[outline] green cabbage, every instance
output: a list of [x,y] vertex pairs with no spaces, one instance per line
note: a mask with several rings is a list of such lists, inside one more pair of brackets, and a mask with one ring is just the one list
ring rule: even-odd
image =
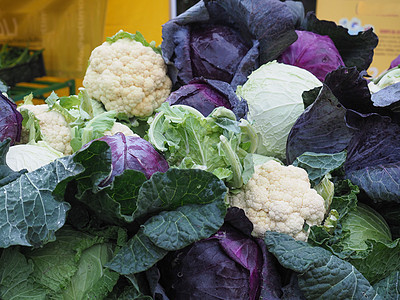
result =
[[[114,251],[114,246],[102,237],[84,233],[66,225],[56,233],[57,240],[38,248],[8,248],[2,252],[0,259],[0,298],[4,300],[13,299],[59,299],[67,300],[102,299],[110,293],[120,276],[120,275],[106,268],[105,264],[112,258]],[[11,273],[7,270],[16,270]]]
[[263,65],[252,73],[244,85],[238,86],[236,92],[238,96],[243,98],[247,101],[249,108],[248,119],[259,136],[259,143],[256,153],[275,157],[281,160],[285,160],[286,143],[287,137],[294,123],[304,110],[302,93],[323,85],[313,74],[306,70],[298,67],[284,64],[274,61]]
[[212,173],[225,182],[230,188],[239,188],[248,181],[253,172],[253,163],[250,154],[254,153],[258,143],[257,136],[249,122],[244,119],[237,121],[236,116],[232,111],[222,106],[216,108],[205,118],[200,111],[190,106],[184,105],[175,105],[171,106],[166,101],[157,110],[157,114],[150,122],[150,127],[148,133],[148,139],[158,151],[162,152],[171,167],[177,167],[183,169],[201,169]]
[[367,240],[371,240],[384,243],[390,243],[392,240],[391,232],[386,222],[380,214],[368,206],[362,203],[358,203],[357,208],[354,210],[348,213],[342,221],[343,230],[348,232],[349,234],[345,235],[341,242],[345,250],[352,250],[356,251],[367,250],[368,247],[366,243]]

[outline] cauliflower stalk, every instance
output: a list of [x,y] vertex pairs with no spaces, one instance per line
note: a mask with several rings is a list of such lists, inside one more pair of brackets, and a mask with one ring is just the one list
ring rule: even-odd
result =
[[132,34],[121,30],[115,35],[93,50],[89,59],[89,64],[84,77],[83,84],[91,98],[103,103],[107,111],[115,111],[120,113],[124,113],[129,117],[145,117],[149,116],[164,102],[171,91],[172,83],[167,74],[167,67],[161,55],[161,50],[146,42],[144,38],[139,32]]
[[229,201],[231,206],[242,208],[247,216],[254,225],[253,234],[255,236],[262,237],[266,231],[274,231],[288,234],[298,240],[306,241],[308,237],[308,232],[306,229],[305,223],[310,226],[315,225],[320,225],[323,221],[326,211],[324,199],[311,186],[307,173],[304,169],[290,165],[291,166],[285,166],[274,160],[270,160],[255,167],[255,171],[248,183],[241,189],[239,193],[229,195]]

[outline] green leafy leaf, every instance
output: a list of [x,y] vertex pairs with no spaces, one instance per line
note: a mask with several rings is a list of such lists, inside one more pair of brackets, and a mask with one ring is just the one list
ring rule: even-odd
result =
[[352,264],[373,284],[390,275],[392,272],[400,270],[400,239],[398,239],[393,242],[387,243],[371,240],[366,241],[368,248],[363,252],[356,253],[347,260]]
[[385,300],[399,299],[400,295],[400,271],[395,271],[385,278],[378,282],[373,286],[379,295]]
[[120,251],[116,255],[107,265],[110,269],[119,273],[120,274],[125,275],[137,273],[144,271],[148,269],[152,266],[158,261],[162,259],[168,252],[167,250],[157,247],[143,232],[143,230],[139,230],[139,231],[133,238],[129,240],[126,246],[122,247]]
[[66,214],[70,207],[68,203],[59,201],[55,197],[52,193],[60,182],[82,172],[83,168],[79,165],[73,162],[72,157],[63,157],[32,172],[26,173],[10,183],[0,188],[0,204],[2,208],[0,211],[0,247],[7,247],[13,245],[39,246],[48,241],[54,239],[54,232],[63,226],[65,222]]
[[[312,226],[308,242],[314,245],[318,245],[330,251],[337,256],[349,262],[356,267],[371,284],[373,284],[387,276],[392,272],[400,268],[400,239],[392,241],[391,233],[385,220],[374,210],[362,203],[358,203],[357,198],[359,191],[358,187],[352,184],[349,180],[341,181],[335,183],[335,196],[332,202],[331,208],[337,212],[338,216],[335,220],[335,226],[328,228],[325,223],[323,226]],[[329,219],[324,222],[329,224]]]
[[164,211],[148,220],[143,226],[143,233],[150,238],[155,245],[166,250],[171,251],[182,248],[194,242],[210,236],[222,225],[221,221],[224,217],[225,208],[222,203],[213,202],[213,203],[202,205],[186,205],[178,208],[174,211]]
[[324,177],[327,174],[342,166],[346,159],[346,151],[342,151],[334,154],[320,153],[306,152],[301,155],[297,157],[293,163],[294,166],[300,167],[306,170],[308,174],[310,181],[313,186],[317,185]]
[[21,106],[19,110],[23,118],[22,123],[23,128],[24,128],[29,132],[28,141],[29,142],[37,142],[43,140],[43,136],[40,128],[39,121],[31,111],[27,109],[23,106]]
[[35,282],[45,287],[55,293],[59,293],[67,287],[72,277],[78,269],[77,263],[81,257],[82,252],[95,244],[102,242],[102,239],[81,232],[75,231],[65,226],[56,233],[57,240],[47,244],[43,247],[35,249],[28,248],[24,249],[23,253],[29,260],[33,262],[34,269],[31,275]]
[[121,30],[115,34],[115,35],[111,37],[107,37],[106,40],[109,43],[113,43],[120,39],[126,38],[132,40],[142,43],[143,45],[147,47],[151,47],[156,53],[161,55],[161,48],[160,46],[156,47],[154,41],[153,41],[149,43],[145,40],[144,36],[138,31],[134,34]]
[[19,252],[17,248],[11,247],[12,248],[4,249],[0,258],[0,297],[2,300],[23,299],[42,300],[46,299],[47,292],[44,287],[34,283],[30,278],[33,271],[33,264],[29,261]]
[[112,244],[103,243],[94,245],[82,252],[79,262],[77,272],[75,273],[66,289],[62,293],[63,299],[68,300],[98,299],[102,299],[110,293],[119,278],[119,274],[105,268],[105,264],[112,258]]
[[121,274],[131,274],[145,271],[166,255],[170,251],[181,249],[196,241],[209,237],[218,230],[223,223],[227,208],[225,202],[227,189],[223,182],[210,172],[194,169],[185,170],[173,168],[164,173],[154,173],[148,181],[144,182],[139,192],[135,214],[135,219],[141,217],[152,215],[141,227],[139,231],[115,256],[108,266],[113,270]]
[[175,105],[171,106],[167,103],[163,103],[157,111],[158,113],[150,123],[148,134],[148,139],[158,151],[163,151],[170,166],[181,168],[195,168],[205,170],[215,174],[225,181],[230,188],[240,188],[247,179],[252,168],[244,169],[244,160],[247,155],[255,151],[258,141],[257,136],[249,122],[236,122],[236,117],[224,107],[220,107],[213,111],[209,116],[205,117],[197,110],[189,106],[183,105]]
[[93,188],[92,182],[85,182],[78,181],[80,191],[76,196],[77,199],[88,206],[92,212],[98,216],[98,218],[111,224],[122,225],[128,222],[132,222],[134,219],[132,215],[137,208],[137,200],[140,188],[147,179],[142,172],[134,170],[125,170],[123,174],[115,177],[112,185],[100,190]]
[[265,238],[265,242],[269,251],[276,257],[281,265],[298,273],[298,283],[301,290],[307,299],[379,299],[379,297],[365,277],[352,265],[348,262],[342,260],[328,251],[320,247],[314,247],[304,242],[295,240],[288,235],[275,232],[267,232]]
[[164,173],[156,173],[147,181],[142,186],[138,196],[137,205],[137,209],[134,214],[135,218],[152,213],[158,213],[165,210],[173,210],[181,206],[191,204],[207,204],[224,199],[227,192],[227,188],[222,181],[217,179],[216,176],[208,172],[196,169],[180,169],[172,168]]

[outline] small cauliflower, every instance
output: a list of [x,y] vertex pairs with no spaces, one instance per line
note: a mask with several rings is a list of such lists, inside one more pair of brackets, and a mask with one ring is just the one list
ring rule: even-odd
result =
[[[79,150],[84,145],[92,140],[99,138],[105,135],[113,135],[119,132],[127,136],[138,136],[127,126],[117,121],[117,113],[114,111],[104,111],[93,106],[91,99],[87,97],[85,90],[81,90],[79,95],[70,95],[68,101],[60,101],[60,99],[54,92],[45,100],[46,104],[34,105],[32,101],[32,94],[24,98],[24,103],[18,107],[23,117],[21,139],[21,144],[34,144],[42,140],[50,147],[60,152],[64,155],[69,155]],[[93,113],[96,109],[97,113]]]
[[[71,140],[71,129],[68,123],[65,119],[63,115],[58,112],[54,110],[50,110],[49,106],[46,104],[35,105],[33,104],[24,104],[17,109],[21,112],[21,109],[29,111],[34,114],[35,118],[38,120],[42,136],[44,140],[49,146],[65,155],[69,155],[73,152],[72,148],[70,144]],[[27,129],[23,127],[21,137],[21,143],[25,144],[29,142],[29,133]]]
[[308,237],[308,232],[304,230],[304,224],[313,225],[320,225],[324,218],[326,212],[324,199],[311,187],[308,176],[305,170],[301,168],[293,166],[284,166],[274,160],[270,161],[255,167],[255,171],[252,177],[238,194],[230,194],[229,199],[230,205],[243,209],[246,215],[254,225],[253,233],[255,236],[262,237],[266,231],[274,231],[288,234],[298,240],[306,241]]
[[129,117],[146,117],[151,115],[166,99],[171,91],[172,83],[167,74],[167,67],[160,53],[157,53],[154,46],[145,42],[143,37],[140,33],[132,34],[123,31],[119,31],[118,33],[93,50],[89,59],[89,64],[84,77],[83,84],[91,98],[103,103],[107,111],[113,111],[124,113]]

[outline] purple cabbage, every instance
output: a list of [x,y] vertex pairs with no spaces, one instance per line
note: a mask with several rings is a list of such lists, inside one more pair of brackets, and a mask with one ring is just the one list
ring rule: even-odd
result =
[[278,59],[279,62],[300,67],[309,71],[317,77],[320,81],[324,81],[327,74],[341,66],[345,65],[336,47],[328,35],[320,35],[312,32],[295,30],[299,38],[296,41],[286,49]]
[[23,118],[21,114],[17,109],[17,105],[12,101],[6,97],[3,93],[0,93],[0,141],[3,141],[8,138],[11,140],[10,145],[14,145],[15,143],[20,141],[22,126],[22,122]]
[[400,63],[400,55],[398,55],[390,64],[389,70],[390,69],[397,67]]
[[304,152],[325,153],[331,154],[343,151],[347,146],[353,134],[353,130],[346,125],[345,118],[346,110],[332,93],[332,92],[325,84],[312,105],[308,106],[306,110],[299,116],[292,128],[288,136],[286,147],[286,162],[291,165],[298,156],[302,155]]
[[[308,12],[305,18],[301,21],[301,25],[298,29],[315,33],[322,36],[329,36],[339,53],[346,67],[356,67],[359,72],[368,69],[372,61],[375,49],[378,43],[378,38],[371,28],[354,35],[349,34],[348,29],[332,21],[320,20],[316,17],[314,12]],[[309,44],[306,46],[315,46],[310,44]]]
[[171,253],[159,266],[161,273],[161,280],[170,299],[227,299],[231,300],[238,299],[280,299],[282,294],[281,279],[276,267],[275,258],[269,253],[263,240],[250,237],[253,226],[244,214],[243,210],[236,208],[230,208],[226,216],[224,225],[210,238],[197,242],[179,251]]
[[205,116],[207,116],[217,107],[223,106],[233,111],[237,118],[239,120],[247,117],[248,108],[247,101],[239,99],[230,85],[226,82],[215,80],[211,80],[203,78],[196,78],[191,81],[170,94],[166,101],[171,105],[181,104],[190,106],[198,110]]
[[161,45],[163,57],[168,66],[170,76],[176,89],[186,84],[194,78],[202,76],[208,78],[228,82],[234,89],[245,82],[250,74],[262,64],[277,58],[286,48],[296,40],[294,18],[292,12],[283,2],[276,0],[225,0],[213,1],[205,0],[199,2],[187,11],[165,23],[162,30],[163,40]]
[[287,142],[286,152],[287,164],[292,163],[297,157],[306,152],[333,154],[346,150],[347,156],[344,166],[345,178],[356,184],[371,201],[378,203],[400,202],[400,118],[398,110],[400,103],[400,99],[397,94],[400,86],[388,87],[372,95],[369,93],[366,81],[355,68],[340,68],[328,74],[324,85],[317,98],[300,116],[290,131]]
[[148,180],[154,172],[165,172],[168,170],[169,166],[167,162],[162,155],[159,154],[149,142],[142,138],[137,136],[126,136],[121,133],[117,133],[114,135],[108,136],[104,136],[96,140],[104,141],[109,145],[111,149],[112,169],[112,173],[102,185],[107,185],[112,181],[114,177],[122,174],[127,169],[137,170],[143,173]]
[[217,79],[227,82],[231,82],[235,73],[238,68],[241,61],[251,48],[241,36],[238,31],[228,26],[209,24],[200,24],[191,28],[191,35],[190,48],[192,63],[192,71],[194,77],[203,76],[210,79]]
[[390,117],[377,114],[370,114],[364,115],[350,110],[347,112],[346,119],[348,125],[355,129],[354,137],[349,141],[347,159],[345,163],[345,173],[347,178],[357,185],[375,202],[393,202],[400,203],[400,125],[392,121]]
[[[367,82],[363,77],[363,72],[359,73],[355,67],[348,68],[344,67],[341,67],[329,73],[326,78],[322,89],[315,100],[299,117],[293,126],[289,134],[286,146],[286,155],[287,163],[292,163],[295,159],[306,151],[318,153],[328,153],[332,154],[345,150],[353,136],[354,132],[354,128],[348,126],[346,122],[346,114],[347,110],[353,110],[364,114],[377,113],[394,115],[390,109],[391,103],[386,103],[387,107],[383,107],[383,104],[379,107],[372,101]],[[374,101],[380,104],[382,97],[387,98],[387,94],[379,96],[384,93],[379,93]]]

